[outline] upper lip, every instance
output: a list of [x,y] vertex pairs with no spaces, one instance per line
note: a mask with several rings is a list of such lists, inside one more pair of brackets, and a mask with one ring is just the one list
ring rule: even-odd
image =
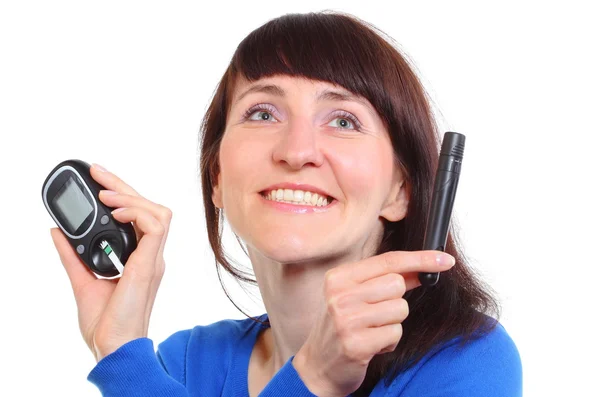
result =
[[321,189],[314,186],[308,184],[288,183],[277,183],[266,188],[261,192],[269,192],[273,190],[284,189],[298,190],[314,192],[326,197],[335,198],[327,192]]

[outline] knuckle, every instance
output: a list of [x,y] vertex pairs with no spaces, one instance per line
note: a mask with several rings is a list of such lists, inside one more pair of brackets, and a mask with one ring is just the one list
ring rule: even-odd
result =
[[403,317],[405,320],[408,316],[410,312],[409,304],[408,303],[406,299],[402,299],[400,300],[401,312],[403,313]]
[[337,272],[333,269],[326,271],[324,278],[324,291],[326,296],[333,294],[339,283],[338,278],[339,280],[338,272]]
[[389,344],[388,346],[381,351],[381,353],[389,353],[394,352],[397,348],[399,344],[399,340],[398,342]]
[[360,329],[360,325],[362,321],[362,320],[361,316],[357,313],[353,313],[346,316],[344,322],[344,327],[349,330],[355,330]]
[[342,311],[339,302],[340,298],[339,295],[335,295],[328,297],[326,302],[327,308],[328,313],[333,317],[334,323],[337,323],[338,319],[342,316]]
[[352,294],[345,292],[347,293],[339,293],[335,295],[335,302],[336,306],[339,311],[344,311],[348,309],[352,304],[353,299],[351,295]]
[[140,216],[145,222],[145,228],[144,232],[147,234],[156,235],[162,235],[165,231],[165,227],[151,210],[139,208]]
[[169,223],[171,221],[172,217],[173,214],[171,209],[162,205],[159,205],[160,211],[159,210],[160,216],[160,217],[165,223]]
[[334,298],[329,301],[328,308],[328,312],[335,332],[338,336],[342,336],[347,334],[350,328],[346,317],[336,302],[338,300]]
[[350,294],[346,293],[337,293],[327,298],[327,306],[328,312],[332,317],[335,323],[337,329],[341,329],[344,327],[348,327],[351,321],[348,317],[348,314],[353,304],[353,298]]
[[339,316],[332,319],[333,324],[335,332],[338,338],[343,339],[347,337],[352,334],[352,332],[344,318],[340,316]]
[[115,175],[113,174],[114,181],[116,188],[115,190],[120,193],[123,194],[127,194],[128,188],[129,186],[121,179]]
[[393,282],[395,289],[401,297],[402,296],[403,296],[406,291],[406,283],[404,278],[401,274],[395,273],[393,275]]
[[150,232],[151,234],[160,236],[164,234],[165,232],[165,228],[156,218],[152,217],[153,221],[152,223],[151,221],[151,230]]
[[352,359],[358,358],[357,346],[359,345],[356,335],[352,333],[348,333],[341,338],[341,345],[343,354],[348,357]]
[[403,325],[401,324],[395,324],[395,325],[393,328],[393,329],[395,340],[400,340],[403,334]]

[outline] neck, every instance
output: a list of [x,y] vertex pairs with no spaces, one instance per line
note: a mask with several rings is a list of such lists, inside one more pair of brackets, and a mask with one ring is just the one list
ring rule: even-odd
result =
[[324,264],[307,263],[303,264],[283,264],[271,261],[249,249],[250,258],[252,262],[263,301],[269,317],[270,327],[263,332],[260,337],[261,347],[264,351],[265,365],[272,370],[273,375],[282,367],[289,358],[297,353],[307,338],[322,304],[323,300],[323,283],[325,272],[337,264],[331,262]]

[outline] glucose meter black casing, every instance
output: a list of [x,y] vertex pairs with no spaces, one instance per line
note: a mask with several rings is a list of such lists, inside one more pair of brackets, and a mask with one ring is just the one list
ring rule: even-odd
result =
[[84,161],[72,159],[61,162],[50,173],[44,182],[42,189],[42,198],[48,211],[53,218],[83,262],[95,273],[104,277],[113,277],[120,273],[102,249],[100,244],[104,239],[110,246],[123,265],[137,246],[135,231],[131,223],[122,223],[115,220],[110,212],[115,209],[103,204],[99,198],[99,191],[105,189],[90,176],[90,165]]

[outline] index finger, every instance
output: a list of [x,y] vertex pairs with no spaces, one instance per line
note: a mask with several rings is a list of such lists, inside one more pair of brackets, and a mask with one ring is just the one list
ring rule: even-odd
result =
[[419,251],[391,251],[362,260],[354,263],[348,264],[348,275],[353,282],[360,283],[390,273],[402,273],[429,272],[435,273],[450,269],[455,263],[454,257],[444,252],[435,250],[421,250]]

